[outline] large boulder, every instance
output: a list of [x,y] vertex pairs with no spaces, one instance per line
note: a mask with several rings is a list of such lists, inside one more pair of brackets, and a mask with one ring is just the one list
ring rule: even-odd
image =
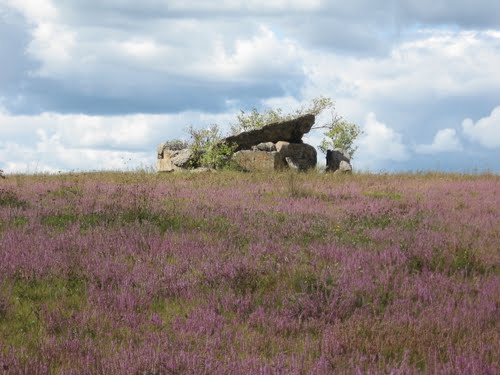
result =
[[317,153],[316,149],[312,146],[308,144],[288,143],[290,142],[279,141],[276,145],[276,149],[286,162],[288,166],[292,169],[303,171],[315,168],[317,163]]
[[257,146],[252,147],[252,150],[242,150],[235,153],[232,159],[238,166],[244,170],[251,171],[269,171],[282,170],[288,168],[303,171],[316,167],[317,159],[317,154],[316,150],[313,146],[306,144],[300,144],[281,141],[275,143],[262,143]]
[[269,142],[275,143],[279,141],[285,141],[291,143],[302,143],[302,139],[303,135],[309,132],[314,124],[315,120],[315,116],[311,114],[308,114],[291,120],[269,124],[260,129],[244,132],[234,136],[227,137],[224,142],[237,145],[236,151],[243,150],[248,150],[257,145]]
[[270,172],[286,168],[286,164],[282,155],[275,151],[270,152],[255,150],[257,151],[247,150],[241,150],[232,155],[232,159],[240,168],[246,171],[251,171]]
[[157,170],[160,172],[170,172],[178,170],[187,169],[192,166],[192,151],[189,149],[176,150],[162,149],[160,154],[160,144],[158,155]]
[[335,172],[339,171],[342,173],[347,173],[352,172],[352,167],[350,161],[350,155],[345,151],[341,149],[335,149],[333,150],[327,150],[326,159],[326,170],[330,172]]

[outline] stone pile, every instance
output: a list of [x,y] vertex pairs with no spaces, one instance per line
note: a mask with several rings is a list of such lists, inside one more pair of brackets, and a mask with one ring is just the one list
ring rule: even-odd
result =
[[231,144],[236,144],[236,152],[233,156],[233,161],[242,169],[248,171],[268,171],[281,170],[289,168],[304,171],[310,169],[315,168],[317,163],[317,154],[316,150],[313,146],[303,143],[302,139],[303,135],[310,131],[315,121],[315,115],[308,114],[291,120],[269,124],[260,129],[250,131],[226,138],[225,141]]
[[[315,121],[315,115],[308,114],[294,119],[270,124],[259,129],[241,133],[237,135],[226,138],[222,141],[235,146],[235,152],[232,157],[233,162],[242,169],[248,171],[274,171],[288,168],[303,171],[315,168],[317,163],[317,152],[313,146],[303,143],[302,137],[310,131]],[[188,149],[168,149],[165,144],[161,144],[158,149],[158,171],[165,172],[180,170],[188,170],[192,168],[192,152]]]

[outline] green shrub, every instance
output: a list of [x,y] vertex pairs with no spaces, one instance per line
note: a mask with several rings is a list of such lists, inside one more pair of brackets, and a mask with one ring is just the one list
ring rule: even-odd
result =
[[195,168],[200,167],[205,167],[217,169],[221,169],[229,165],[230,158],[236,147],[235,145],[231,145],[224,142],[219,128],[216,124],[204,129],[199,130],[192,127],[187,128],[191,138],[190,148],[193,154],[192,158],[191,167]]

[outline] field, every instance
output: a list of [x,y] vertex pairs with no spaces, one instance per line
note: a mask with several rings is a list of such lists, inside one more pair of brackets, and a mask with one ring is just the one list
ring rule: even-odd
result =
[[440,174],[335,176],[316,174],[246,174],[234,172],[160,175],[139,172],[72,174],[53,176],[12,176],[0,182],[0,373],[11,374],[372,374],[384,373],[500,374],[500,176],[490,175],[452,175]]

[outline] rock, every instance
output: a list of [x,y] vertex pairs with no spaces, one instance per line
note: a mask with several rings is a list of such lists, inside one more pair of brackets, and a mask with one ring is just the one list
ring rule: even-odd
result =
[[285,149],[290,145],[290,143],[285,141],[280,141],[276,143],[275,148],[276,146],[276,151],[280,152]]
[[299,164],[295,163],[293,159],[290,157],[286,157],[285,160],[289,168],[293,170],[300,171],[301,169]]
[[259,151],[243,150],[237,152],[232,156],[232,160],[241,168],[246,171],[265,171],[269,172],[277,170],[283,170],[286,166],[285,160],[281,154],[275,151],[269,152],[263,151]]
[[175,151],[170,151],[170,157],[172,162],[176,167],[181,168],[187,168],[190,166],[192,159],[193,154],[191,150],[189,149],[181,149],[183,150]]
[[347,173],[352,172],[352,168],[351,164],[343,160],[340,163],[338,171],[342,172],[343,173]]
[[266,125],[263,128],[241,133],[237,135],[225,138],[225,142],[231,144],[237,144],[236,151],[245,150],[250,150],[254,146],[264,143],[270,142],[275,143],[279,141],[285,141],[291,143],[302,143],[302,139],[303,135],[309,132],[314,124],[315,120],[315,116],[311,114],[308,114],[292,120],[274,123]]
[[176,170],[174,165],[172,164],[171,159],[167,157],[167,158],[158,159],[157,164],[157,171],[160,172],[172,172]]
[[277,151],[276,149],[276,145],[272,142],[264,142],[252,147],[252,151],[263,151],[270,152]]
[[348,153],[341,149],[336,149],[332,150],[327,150],[326,161],[326,170],[330,172],[334,172],[339,171],[345,173],[352,172],[352,167],[350,163],[350,157]]
[[157,152],[157,158],[159,159],[163,159],[165,148],[165,143],[162,143],[158,145]]
[[276,148],[279,154],[281,154],[283,158],[286,162],[290,168],[302,171],[304,171],[315,168],[317,163],[317,153],[316,149],[312,146],[308,144],[304,144],[290,143],[281,141],[276,143]]
[[4,179],[7,177],[3,175],[5,174],[4,173],[3,170],[0,170],[0,178]]
[[159,172],[169,172],[181,169],[186,169],[191,167],[192,157],[192,152],[190,149],[174,150],[162,149],[161,154],[160,152],[161,144],[158,149],[159,150],[158,154],[159,160],[158,158],[157,168]]

